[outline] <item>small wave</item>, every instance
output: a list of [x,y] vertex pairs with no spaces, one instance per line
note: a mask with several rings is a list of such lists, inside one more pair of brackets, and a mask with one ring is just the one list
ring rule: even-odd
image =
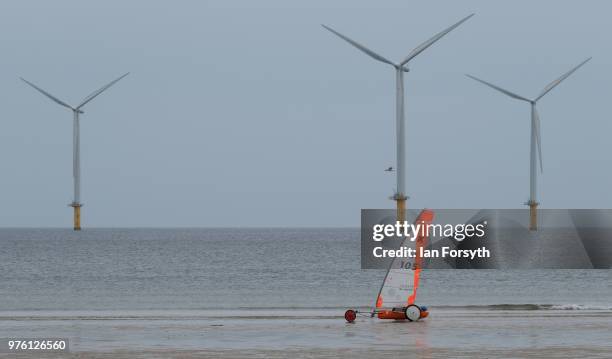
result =
[[561,305],[554,305],[549,309],[560,310],[612,310],[612,306],[605,306],[591,305],[569,304],[563,304]]
[[480,305],[452,306],[431,306],[439,309],[460,310],[471,310],[514,311],[512,310],[521,311],[552,310],[603,310],[607,311],[612,310],[612,306],[600,305],[567,304],[539,304],[523,303],[521,304],[502,304]]

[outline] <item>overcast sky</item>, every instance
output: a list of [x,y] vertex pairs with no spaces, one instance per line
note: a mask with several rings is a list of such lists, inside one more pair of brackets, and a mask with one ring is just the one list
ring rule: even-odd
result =
[[612,199],[611,118],[610,94],[612,52],[608,39],[612,6],[608,1],[511,1],[298,1],[144,1],[4,1],[0,13],[1,54],[0,59],[0,226],[71,226],[72,174],[72,114],[18,80],[21,75],[72,105],[105,83],[129,70],[132,74],[87,105],[81,122],[83,227],[168,226],[358,226],[360,208],[391,208],[396,176],[382,170],[395,164],[394,73],[389,66],[376,62],[320,27],[324,22],[392,60],[398,60],[435,33],[473,12],[477,15],[413,60],[405,79],[407,123],[407,189],[410,208],[521,208],[528,195],[529,105],[504,96],[463,76],[468,72],[528,97],[535,97],[545,85],[587,57],[594,59],[540,101],[544,165],[539,194],[543,208],[610,208]]

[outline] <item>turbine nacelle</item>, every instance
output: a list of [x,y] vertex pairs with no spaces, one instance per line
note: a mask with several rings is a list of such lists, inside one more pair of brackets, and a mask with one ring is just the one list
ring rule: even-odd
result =
[[399,70],[401,68],[402,71],[408,73],[406,72],[410,72],[410,69],[408,67],[404,66],[395,66],[395,68]]

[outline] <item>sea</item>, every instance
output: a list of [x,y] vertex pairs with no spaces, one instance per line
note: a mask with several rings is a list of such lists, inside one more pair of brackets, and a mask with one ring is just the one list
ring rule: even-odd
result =
[[[373,304],[385,274],[385,270],[361,270],[360,265],[360,234],[358,228],[234,228],[85,229],[79,232],[66,229],[20,229],[0,228],[0,337],[66,336],[72,338],[74,350],[91,350],[165,348],[221,348],[339,346],[374,341],[368,330],[352,339],[344,334],[332,342],[331,327],[347,325],[341,318],[348,307],[366,312]],[[494,315],[504,318],[503,313],[531,316],[556,317],[555,313],[595,313],[593,322],[602,317],[608,324],[585,334],[584,344],[601,334],[604,342],[612,321],[612,270],[431,270],[423,270],[417,303],[430,307],[432,318],[455,318],[461,327],[462,318],[481,318]],[[516,345],[528,345],[533,338],[526,337]],[[562,341],[564,337],[551,334],[551,341]]]

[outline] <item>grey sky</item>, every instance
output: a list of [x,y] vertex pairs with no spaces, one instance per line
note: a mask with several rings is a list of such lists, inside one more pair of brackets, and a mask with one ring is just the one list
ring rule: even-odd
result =
[[605,40],[612,29],[609,21],[612,5],[606,1],[572,2],[550,1],[413,1],[364,2],[348,1],[240,1],[145,1],[6,1],[0,12],[1,55],[0,60],[0,162],[3,170],[0,191],[0,226],[71,226],[71,114],[17,79],[22,76],[68,102],[76,103],[92,91],[128,70],[132,74],[88,105],[81,121],[83,226],[358,226],[360,208],[391,208],[395,176],[382,171],[395,160],[394,73],[321,28],[324,22],[394,61],[401,58],[421,42],[473,11],[477,15],[413,60],[406,78],[408,208],[521,208],[528,195],[529,105],[509,98],[464,77],[467,72],[528,97],[535,96],[549,82],[590,55],[594,59],[539,102],[542,127],[544,173],[540,180],[540,200],[546,208],[609,208],[612,195],[610,96],[612,50]]

